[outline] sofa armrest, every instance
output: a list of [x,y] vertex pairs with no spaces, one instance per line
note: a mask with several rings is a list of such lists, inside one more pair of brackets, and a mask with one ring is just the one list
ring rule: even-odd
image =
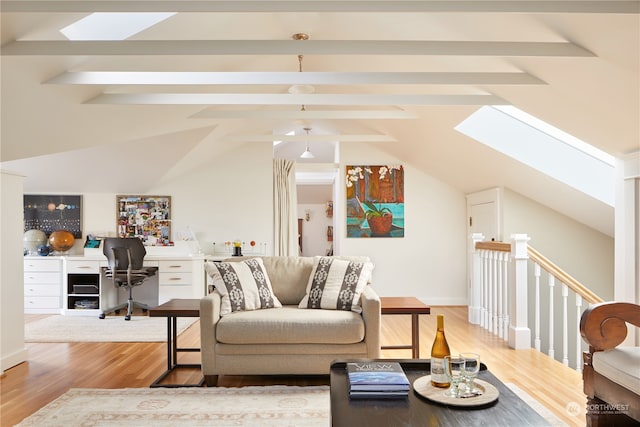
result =
[[640,327],[640,306],[632,303],[618,302],[605,302],[597,304],[586,309],[581,317],[580,326],[580,332],[585,341],[589,344],[591,352],[615,348],[625,340],[627,333],[627,329],[626,322]]
[[215,291],[200,300],[200,325],[201,347],[202,370],[204,374],[214,372],[215,368],[215,345],[217,341],[216,336],[216,325],[220,318],[221,297],[219,293]]
[[365,339],[370,359],[371,358],[380,358],[381,324],[381,305],[380,298],[371,286],[367,286],[361,296],[361,300],[362,314],[365,325]]

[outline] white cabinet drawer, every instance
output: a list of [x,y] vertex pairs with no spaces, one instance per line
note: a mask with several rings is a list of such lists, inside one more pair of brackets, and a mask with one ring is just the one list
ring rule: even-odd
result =
[[161,273],[166,272],[185,272],[187,273],[192,271],[192,262],[189,260],[172,260],[174,261],[168,260],[159,261],[159,269]]
[[32,309],[50,309],[61,308],[60,297],[24,297],[24,306],[25,310]]
[[41,259],[24,259],[24,272],[30,272],[47,271],[52,272],[57,271],[61,271],[61,263],[59,259]]
[[178,286],[159,286],[159,294],[158,296],[159,304],[162,304],[172,299],[176,299],[195,298],[192,294],[192,290],[190,287]]
[[25,284],[24,292],[24,296],[27,297],[55,296],[61,296],[61,289],[59,284],[45,285],[41,285]]
[[176,285],[178,286],[191,285],[192,281],[192,277],[191,273],[179,273],[181,272],[175,273],[171,272],[167,273],[160,272],[159,277],[159,286],[170,285]]
[[61,274],[57,272],[25,272],[24,277],[24,284],[56,284],[59,288],[61,281]]
[[67,261],[67,274],[99,274],[100,261]]

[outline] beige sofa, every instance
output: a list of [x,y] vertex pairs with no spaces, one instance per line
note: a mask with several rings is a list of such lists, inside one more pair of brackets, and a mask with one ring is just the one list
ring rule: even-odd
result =
[[[305,296],[307,286],[314,264],[314,257],[275,257],[261,257],[275,295],[283,307],[234,312],[221,316],[221,295],[217,290],[202,299],[200,305],[201,345],[202,367],[206,385],[216,386],[220,375],[329,374],[330,364],[334,359],[347,358],[380,358],[380,298],[368,283],[360,297],[361,312],[327,309],[304,309],[297,306]],[[367,257],[334,257],[338,259],[359,262],[369,261]],[[245,258],[238,257],[226,261],[241,261]]]

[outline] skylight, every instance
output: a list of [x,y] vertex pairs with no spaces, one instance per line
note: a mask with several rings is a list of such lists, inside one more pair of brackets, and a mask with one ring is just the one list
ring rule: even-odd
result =
[[611,206],[614,206],[614,157],[575,137],[512,106],[484,106],[475,112],[457,126],[456,130],[492,148],[548,175]]
[[175,12],[159,13],[101,13],[93,13],[60,30],[69,40],[124,40],[176,14]]

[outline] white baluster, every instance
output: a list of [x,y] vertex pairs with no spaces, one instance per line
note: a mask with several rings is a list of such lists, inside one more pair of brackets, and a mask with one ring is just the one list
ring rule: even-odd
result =
[[502,301],[503,295],[504,277],[503,273],[504,257],[504,252],[498,252],[498,273],[497,296],[497,301],[496,305],[497,311],[497,333],[499,337],[503,337],[503,319],[504,317]]
[[578,294],[576,294],[576,347],[576,370],[581,373],[583,364],[582,357],[582,352],[581,348],[582,342],[579,325],[580,325],[580,322],[582,310],[582,297]]
[[492,273],[493,277],[491,291],[491,331],[495,334],[497,334],[497,289],[499,284],[498,271],[498,251],[493,251],[492,256]]
[[504,340],[508,340],[509,322],[509,296],[508,292],[509,286],[509,276],[508,272],[510,257],[511,256],[507,253],[504,254],[505,262],[503,266],[503,275],[504,279],[503,292],[503,311],[504,315],[503,320],[503,333],[502,337]]
[[537,351],[540,351],[541,346],[540,333],[540,281],[541,269],[539,264],[534,263],[535,289],[535,314],[534,335],[535,337],[534,342],[534,346]]
[[481,253],[482,263],[482,278],[481,301],[481,327],[487,329],[487,299],[488,277],[488,251],[482,249]]
[[549,274],[548,278],[549,294],[549,344],[548,353],[549,357],[554,358],[555,353],[554,348],[554,293],[555,279],[553,275]]
[[568,303],[568,286],[563,283],[562,290],[563,315],[562,332],[562,338],[563,352],[562,363],[566,366],[568,366]]

